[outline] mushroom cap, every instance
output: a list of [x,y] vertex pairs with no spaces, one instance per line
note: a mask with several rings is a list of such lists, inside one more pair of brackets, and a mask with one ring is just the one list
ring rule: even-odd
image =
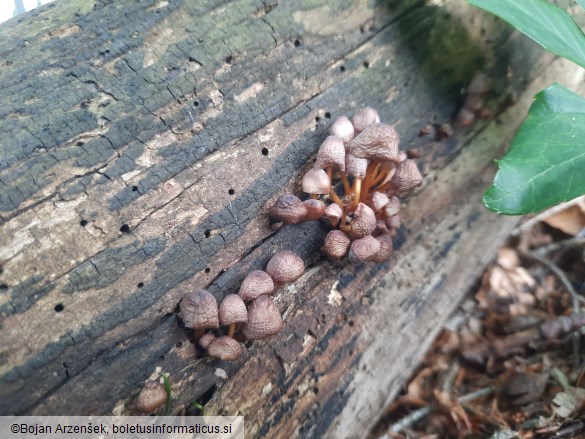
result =
[[371,259],[373,262],[380,263],[385,261],[389,259],[393,252],[393,247],[392,240],[390,236],[386,234],[381,235],[376,237],[376,238],[380,244],[379,252]]
[[389,202],[383,209],[383,216],[386,218],[399,214],[401,205],[400,200],[397,196],[394,196],[390,197]]
[[180,305],[180,311],[179,316],[187,328],[197,329],[204,328],[219,328],[218,309],[217,301],[214,296],[205,290],[198,290],[188,294],[182,301]]
[[368,201],[369,206],[376,212],[380,211],[383,208],[388,205],[390,201],[387,195],[381,192],[375,191],[370,196]]
[[400,228],[401,222],[400,216],[398,215],[394,215],[385,219],[386,224],[388,228],[392,229],[396,229]]
[[221,325],[230,325],[233,323],[243,323],[247,321],[247,312],[245,304],[241,297],[235,294],[226,295],[219,306],[219,321]]
[[354,240],[351,244],[349,253],[349,257],[352,262],[359,262],[368,261],[375,257],[380,249],[380,243],[377,239],[370,235]]
[[341,138],[344,143],[347,143],[352,140],[355,134],[354,126],[347,116],[338,116],[330,127],[330,134]]
[[248,312],[248,321],[244,326],[242,330],[245,337],[250,340],[257,340],[264,339],[281,331],[284,325],[282,318],[278,309],[270,297],[264,295],[257,298],[253,301]]
[[261,270],[253,270],[243,279],[239,292],[239,296],[245,301],[252,300],[261,295],[271,294],[274,289],[274,282],[270,275]]
[[203,349],[207,350],[207,349],[209,345],[216,337],[213,333],[209,332],[202,335],[199,340],[198,343]]
[[479,95],[487,93],[489,91],[490,87],[489,81],[486,75],[482,73],[476,73],[472,79],[467,89],[468,94],[477,94]]
[[316,169],[325,169],[329,167],[345,171],[345,148],[343,140],[336,136],[331,135],[327,137],[320,147],[319,149],[314,167]]
[[363,107],[356,112],[351,120],[356,134],[360,133],[367,127],[372,124],[380,122],[380,117],[377,111],[370,107]]
[[147,381],[137,397],[136,406],[139,411],[146,414],[152,413],[157,409],[165,404],[167,400],[167,394],[164,385],[157,381]]
[[306,206],[307,213],[304,219],[306,221],[311,221],[316,220],[320,218],[324,215],[326,207],[324,203],[320,200],[314,199],[309,199],[302,202]]
[[355,157],[366,159],[382,161],[392,161],[396,163],[400,162],[398,146],[399,144],[399,136],[396,130],[392,126],[381,123],[374,123],[367,127],[348,144],[348,148]]
[[350,236],[353,238],[357,238],[369,235],[375,230],[376,226],[376,219],[374,211],[368,206],[360,202],[354,213],[354,217],[351,223],[351,227]]
[[320,195],[324,194],[328,194],[331,188],[331,183],[329,178],[327,174],[324,170],[320,169],[310,169],[304,176],[301,183],[303,192],[310,194],[316,194]]
[[282,284],[291,282],[297,279],[304,274],[304,270],[305,268],[303,260],[296,254],[291,251],[285,250],[277,253],[271,258],[267,265],[266,270],[275,283]]
[[422,184],[423,179],[414,160],[407,159],[399,163],[393,176],[390,182],[390,192],[397,194],[403,194],[411,191]]
[[480,110],[483,106],[483,99],[481,95],[475,94],[468,94],[465,99],[463,106],[463,108],[465,108],[473,112],[476,112]]
[[241,354],[242,350],[239,342],[231,337],[227,336],[221,336],[212,341],[209,345],[207,349],[208,355],[217,358],[221,360],[236,361],[240,359]]
[[331,230],[326,236],[324,241],[323,250],[326,255],[332,259],[339,259],[345,256],[349,249],[351,241],[347,235],[343,231],[339,230]]
[[469,126],[470,125],[475,121],[475,117],[474,113],[470,110],[464,107],[458,111],[458,112],[456,116],[455,121],[456,126],[461,127]]
[[327,216],[330,222],[332,227],[336,227],[340,220],[343,214],[343,211],[341,207],[337,204],[336,203],[332,203],[326,207],[324,214]]
[[361,178],[365,177],[368,165],[368,159],[359,158],[355,157],[352,153],[347,153],[346,156],[346,166],[345,164],[346,173],[355,177],[361,177]]
[[306,208],[298,197],[292,194],[284,194],[279,197],[273,206],[270,207],[269,211],[269,215],[273,218],[286,224],[294,224],[303,220],[306,214]]

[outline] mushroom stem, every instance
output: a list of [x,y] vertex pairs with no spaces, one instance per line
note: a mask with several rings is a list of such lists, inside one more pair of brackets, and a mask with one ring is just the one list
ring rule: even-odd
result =
[[353,201],[351,206],[351,210],[355,210],[357,208],[360,198],[362,182],[362,177],[356,177],[354,183],[354,189],[353,187],[354,196]]
[[377,173],[380,167],[380,162],[373,160],[370,164],[369,162],[366,172],[366,176],[363,182],[363,190],[359,198],[359,201],[363,202],[368,195],[369,190],[372,185],[372,182],[377,175]]
[[349,234],[351,230],[351,226],[348,224],[341,224],[339,227],[339,229],[347,234]]
[[372,188],[376,185],[384,181],[388,175],[389,171],[382,171],[371,181],[370,188]]
[[228,330],[228,337],[233,337],[233,336],[235,332],[236,327],[236,323],[231,323]]
[[345,173],[341,173],[341,178],[344,188],[344,195],[349,195],[351,192],[351,188],[347,179],[347,177]]
[[330,166],[328,166],[326,170],[326,172],[328,176],[330,181],[332,181],[333,173],[333,168]]
[[312,199],[317,199],[318,197],[318,195],[316,194],[311,194],[310,197]]
[[330,198],[338,205],[343,209],[341,210],[343,210],[345,206],[344,206],[343,202],[334,191],[333,187],[332,187],[329,194]]

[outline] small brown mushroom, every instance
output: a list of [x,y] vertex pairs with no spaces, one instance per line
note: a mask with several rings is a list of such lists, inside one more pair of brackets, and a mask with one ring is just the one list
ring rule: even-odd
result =
[[481,95],[486,93],[489,91],[490,87],[489,81],[485,74],[479,72],[474,75],[466,91],[470,94],[474,94]]
[[299,198],[292,194],[284,194],[278,198],[274,205],[269,208],[269,215],[273,218],[286,224],[294,224],[303,220],[307,213],[306,206],[304,206]]
[[325,204],[320,200],[314,199],[304,200],[303,203],[306,207],[307,213],[303,221],[312,221],[316,220],[320,218],[324,215],[326,208]]
[[209,345],[216,337],[213,333],[209,332],[202,335],[198,342],[199,346],[201,346],[203,349],[208,350],[207,349]]
[[324,214],[325,214],[329,220],[332,227],[336,227],[338,224],[343,214],[343,211],[341,207],[337,204],[333,203],[326,207]]
[[281,331],[284,325],[279,310],[269,296],[264,295],[257,298],[253,301],[248,312],[248,321],[244,326],[242,330],[245,337],[250,340],[257,340],[264,339]]
[[456,116],[455,120],[455,124],[459,127],[465,127],[471,125],[475,120],[475,116],[473,112],[468,109],[467,110],[465,107],[460,109]]
[[202,335],[204,328],[219,328],[218,307],[215,297],[205,290],[198,290],[188,294],[181,302],[179,316],[187,328],[191,328],[196,330],[196,337]]
[[245,304],[241,297],[235,294],[230,294],[225,296],[219,307],[219,323],[224,326],[229,326],[228,336],[232,337],[235,331],[236,323],[245,323],[247,320],[247,312]]
[[274,282],[271,276],[267,273],[261,270],[254,270],[247,275],[242,282],[239,292],[239,296],[245,301],[252,300],[261,295],[271,294],[274,289]]
[[304,270],[305,268],[303,260],[296,254],[291,251],[285,250],[277,253],[271,258],[267,265],[266,271],[276,284],[283,284],[291,282],[297,279],[304,274]]
[[400,195],[411,191],[422,184],[423,179],[417,166],[413,160],[408,159],[401,162],[398,166],[390,182],[390,191],[391,193]]
[[304,176],[301,183],[303,192],[313,195],[318,195],[329,194],[331,187],[331,182],[326,172],[321,169],[310,169]]
[[356,112],[351,120],[356,134],[361,133],[364,129],[372,124],[380,122],[380,117],[377,111],[370,107],[363,107],[356,111]]
[[212,341],[209,345],[207,351],[210,356],[220,359],[220,360],[235,361],[239,360],[242,352],[241,348],[240,343],[235,340],[229,336],[221,336]]
[[399,199],[397,196],[393,196],[389,198],[389,203],[384,207],[383,212],[383,216],[386,218],[399,214],[401,204]]
[[164,385],[157,381],[146,381],[137,398],[136,407],[141,413],[149,414],[161,407],[167,402],[167,394]]
[[391,237],[386,234],[381,235],[376,237],[376,238],[380,244],[380,248],[376,255],[370,260],[377,263],[383,262],[389,259],[393,252],[393,246]]
[[381,123],[375,123],[367,127],[348,144],[348,148],[355,157],[360,158],[379,161],[390,161],[396,163],[400,162],[398,146],[399,144],[399,136],[395,129],[389,125]]
[[344,143],[347,143],[353,139],[355,132],[353,125],[347,116],[338,116],[330,127],[330,134],[338,137],[342,139]]
[[351,244],[349,252],[349,257],[352,262],[362,262],[370,260],[376,256],[380,249],[380,243],[377,239],[370,235],[354,240]]
[[388,205],[390,201],[387,195],[381,192],[374,191],[370,196],[368,200],[367,199],[369,206],[373,209],[374,213],[379,211],[387,205]]
[[[345,147],[342,139],[336,136],[328,136],[322,144],[319,149],[314,167],[316,169],[322,169],[326,170],[330,168],[345,171]],[[328,172],[329,177],[331,177]]]
[[357,238],[365,236],[371,234],[375,230],[376,226],[376,219],[374,211],[368,206],[363,203],[359,203],[350,226],[350,236],[353,238]]
[[339,259],[343,257],[347,254],[351,242],[349,238],[343,231],[339,230],[331,230],[326,236],[324,241],[323,250],[326,255],[332,259]]

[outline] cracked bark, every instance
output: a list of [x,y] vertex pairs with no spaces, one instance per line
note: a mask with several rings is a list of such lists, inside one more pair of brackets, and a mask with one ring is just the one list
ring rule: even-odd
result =
[[[143,382],[159,367],[170,374],[176,411],[214,390],[205,413],[245,415],[248,437],[362,437],[398,390],[432,338],[517,220],[497,218],[483,209],[479,200],[493,173],[491,163],[515,132],[535,91],[560,73],[570,85],[575,69],[542,54],[503,25],[455,0],[436,7],[417,0],[372,6],[364,0],[352,0],[334,7],[327,1],[270,3],[261,1],[191,2],[62,0],[0,26],[0,94],[4,104],[0,111],[0,286],[0,396],[0,414],[129,414]],[[318,251],[327,228],[317,223],[288,226],[275,233],[268,225],[267,208],[283,191],[298,191],[300,176],[309,166],[334,117],[367,105],[377,107],[385,121],[397,124],[403,146],[421,149],[426,186],[407,201],[395,256],[387,264],[358,266],[324,261]],[[206,288],[219,299],[237,290],[240,281],[252,269],[263,268],[272,254],[281,248],[299,252],[309,269],[293,287],[279,290],[275,299],[287,322],[283,333],[266,341],[249,343],[242,362],[231,364],[199,358],[174,316],[179,302],[189,289]],[[495,79],[495,91],[503,93],[505,73],[510,68],[521,100],[492,122],[479,124],[439,143],[416,135],[429,120],[444,122],[457,110],[460,90],[482,62]],[[451,35],[455,48],[448,45],[435,32]],[[475,34],[483,26],[494,45]],[[214,374],[217,367],[227,371],[227,382]]]

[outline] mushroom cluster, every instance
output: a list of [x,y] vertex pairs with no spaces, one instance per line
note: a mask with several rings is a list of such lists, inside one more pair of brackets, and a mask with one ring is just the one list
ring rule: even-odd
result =
[[489,82],[486,76],[482,73],[476,73],[467,88],[467,94],[462,107],[457,114],[455,120],[456,125],[460,127],[468,126],[472,124],[478,119],[488,119],[492,116],[492,112],[489,108],[484,106],[484,102],[486,95],[489,91]]
[[337,117],[330,129],[330,134],[321,145],[314,166],[302,178],[302,191],[310,195],[310,199],[303,201],[293,194],[282,194],[269,210],[269,214],[275,220],[287,225],[326,217],[333,229],[326,237],[323,250],[330,259],[340,259],[347,255],[353,262],[362,261],[384,262],[392,253],[392,239],[400,225],[400,201],[398,197],[411,191],[422,184],[422,177],[414,161],[407,158],[404,152],[399,151],[399,135],[392,126],[382,123],[376,109],[365,107],[358,110],[351,120],[345,116]]
[[[206,290],[199,290],[189,293],[181,302],[179,315],[185,327],[196,330],[194,336],[200,346],[207,351],[208,355],[224,360],[235,361],[239,360],[242,352],[240,342],[234,338],[236,331],[240,332],[245,340],[260,340],[280,332],[284,325],[280,312],[270,296],[276,288],[299,278],[304,272],[305,268],[303,260],[293,252],[284,250],[275,254],[267,264],[266,271],[258,270],[251,271],[243,280],[238,293],[225,296],[219,306],[214,296]],[[220,326],[228,329],[220,332]]]

